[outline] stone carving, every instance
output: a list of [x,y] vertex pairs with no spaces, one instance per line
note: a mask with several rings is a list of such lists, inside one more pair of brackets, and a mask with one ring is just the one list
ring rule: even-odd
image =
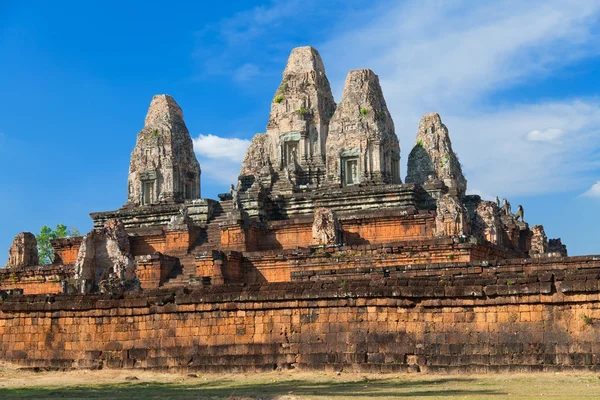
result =
[[117,278],[126,281],[135,280],[135,263],[130,251],[129,237],[121,221],[117,219],[111,219],[106,222],[104,228],[99,230],[93,230],[84,236],[78,254],[75,266],[75,280],[80,288],[81,292],[86,293],[92,290],[104,280]]
[[512,216],[511,205],[509,201],[505,198],[504,198],[502,202],[502,210],[503,214],[508,216]]
[[325,155],[325,144],[328,134],[329,122],[335,110],[335,103],[320,55],[316,49],[308,46],[293,49],[288,60],[281,83],[273,98],[270,115],[265,134],[256,135],[244,160],[240,174],[241,177],[251,175],[256,176],[264,165],[260,161],[269,158],[275,171],[281,171],[291,163],[296,165],[302,171],[306,181],[310,183],[317,183],[319,179],[317,170],[324,165]]
[[442,122],[440,116],[436,113],[424,115],[419,124],[416,139],[416,143],[409,156],[406,183],[414,183],[422,185],[426,182],[428,175],[434,175],[436,179],[442,180],[451,191],[456,193],[460,197],[464,196],[467,186],[467,182],[463,174],[461,165],[456,155],[453,151],[447,127]]
[[498,196],[495,197],[495,202],[498,208],[502,207],[501,206],[500,200]]
[[502,245],[502,231],[503,233],[502,223],[499,216],[500,210],[497,203],[489,201],[482,201],[477,205],[471,225],[472,226],[471,231],[474,236],[497,245]]
[[327,156],[327,178],[330,183],[348,185],[364,182],[371,183],[401,183],[399,166],[400,154],[400,148],[393,121],[387,107],[379,82],[378,76],[372,71],[368,69],[361,69],[348,72],[341,101],[331,120],[326,146]]
[[536,225],[530,230],[532,231],[531,246],[529,253],[530,257],[539,257],[548,253],[548,241],[544,229],[543,225]]
[[238,210],[240,207],[239,200],[238,191],[232,183],[230,187],[230,192],[232,200],[232,206],[233,210]]
[[461,236],[469,233],[469,227],[466,219],[467,211],[464,205],[454,196],[445,194],[437,201],[436,212],[436,236]]
[[181,202],[200,198],[200,167],[193,150],[193,143],[183,119],[183,112],[172,97],[165,95],[155,95],[152,100],[145,121],[144,127],[138,134],[136,144],[131,156],[128,184],[128,201],[126,205],[135,206],[145,204]]
[[167,226],[168,229],[177,230],[188,230],[191,223],[190,219],[188,215],[188,208],[184,206],[180,208],[178,215],[172,216]]
[[517,212],[515,215],[515,219],[524,222],[524,210],[522,206],[523,205],[519,205],[517,211]]
[[34,266],[39,265],[39,261],[36,238],[31,232],[20,232],[14,239],[12,244],[9,249],[8,261],[6,265],[8,267],[15,267]]
[[338,220],[335,214],[332,210],[325,208],[317,208],[314,213],[314,217],[312,229],[312,245],[334,245],[339,243],[340,235],[340,229]]

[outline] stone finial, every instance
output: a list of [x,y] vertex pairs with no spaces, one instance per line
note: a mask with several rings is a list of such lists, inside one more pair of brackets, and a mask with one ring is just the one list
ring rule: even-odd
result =
[[329,136],[327,142],[327,167],[328,179],[330,183],[347,185],[361,182],[378,183],[400,183],[400,173],[399,169],[400,151],[399,141],[395,133],[394,124],[387,107],[377,75],[369,69],[361,69],[348,72],[341,101],[332,117],[329,129]]
[[294,76],[300,74],[309,74],[314,71],[318,74],[323,75],[325,74],[325,68],[319,53],[316,49],[311,46],[303,46],[292,49],[283,73],[284,78],[288,76]]
[[[272,99],[270,116],[266,131],[266,140],[262,145],[263,157],[268,157],[277,172],[290,168],[301,176],[304,183],[313,183],[319,181],[319,173],[324,176],[325,144],[328,133],[329,122],[335,110],[335,103],[320,55],[317,50],[311,47],[300,47],[292,50],[285,69],[281,83]],[[246,162],[241,170],[246,176],[251,168],[253,176],[259,172]]]
[[34,266],[39,265],[39,259],[37,245],[37,241],[34,235],[29,232],[20,232],[14,239],[12,244],[9,249],[9,255],[6,267],[15,267]]
[[155,95],[152,100],[145,119],[145,126],[151,126],[160,124],[164,121],[169,121],[173,122],[175,121],[183,123],[183,112],[181,108],[171,96],[164,94],[159,95]]
[[317,208],[314,213],[314,217],[312,229],[312,245],[334,245],[339,243],[340,239],[339,235],[340,229],[338,220],[335,214],[332,210],[325,208]]
[[183,119],[183,112],[173,98],[167,95],[155,95],[152,100],[145,121],[145,127],[138,133],[136,144],[131,156],[128,183],[128,205],[135,206],[162,203],[180,203],[185,201],[200,198],[200,167],[193,149],[193,143]]
[[455,191],[461,197],[466,193],[467,181],[463,175],[460,163],[455,153],[453,152],[448,130],[437,113],[431,113],[423,116],[419,124],[416,139],[416,143],[409,156],[406,182],[423,185],[428,180],[428,176],[431,175],[436,179],[443,181],[448,188]]

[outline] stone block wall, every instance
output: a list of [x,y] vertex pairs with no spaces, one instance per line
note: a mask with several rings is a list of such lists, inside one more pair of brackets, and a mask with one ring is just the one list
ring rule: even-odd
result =
[[18,289],[23,290],[23,294],[47,294],[62,293],[63,289],[61,281],[68,280],[74,272],[71,268],[60,265],[48,265],[48,266],[12,268],[8,268],[0,269],[0,290],[4,291]]
[[[276,251],[246,252],[241,265],[243,282],[249,283],[266,282],[286,282],[294,280],[334,279],[342,275],[348,279],[361,279],[375,271],[380,274],[383,268],[405,270],[410,270],[425,265],[437,264],[451,269],[460,263],[469,263],[486,260],[493,263],[504,258],[507,254],[491,244],[462,243],[450,238],[433,239],[388,243],[384,245],[358,245],[334,246],[322,248],[301,248]],[[229,264],[224,269],[233,268]]]
[[[339,215],[339,219],[342,232],[342,242],[351,245],[379,244],[433,238],[435,226],[435,215],[429,212],[419,213],[408,213],[404,211],[384,211],[375,213],[361,214],[357,213],[350,216]],[[283,221],[271,221],[258,225],[252,224],[246,229],[236,224],[228,224],[223,226],[221,230],[221,247],[228,250],[241,251],[264,251],[280,249],[289,249],[310,247],[312,243],[312,227],[313,221],[312,217],[299,217]]]
[[537,264],[537,272],[525,272],[524,266],[487,267],[487,275],[475,269],[469,274],[421,279],[398,277],[364,280],[209,286],[187,291],[153,291],[124,297],[63,295],[45,296],[8,296],[0,306],[0,359],[31,367],[54,368],[154,368],[164,370],[238,371],[295,368],[307,370],[353,370],[373,372],[428,372],[555,371],[567,369],[599,370],[600,363],[600,260],[581,259],[562,269]]
[[155,253],[152,255],[136,257],[136,276],[139,280],[143,290],[158,288],[162,283],[164,283],[167,277],[177,263],[177,259],[173,257],[165,256],[159,253]]
[[69,238],[65,238],[55,239],[51,241],[53,249],[54,255],[54,264],[71,265],[75,264],[77,258],[78,252],[82,242],[82,237],[71,237]]

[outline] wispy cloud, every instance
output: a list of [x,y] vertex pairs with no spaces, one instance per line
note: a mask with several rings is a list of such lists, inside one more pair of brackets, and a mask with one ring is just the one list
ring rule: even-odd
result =
[[600,181],[598,181],[590,187],[587,191],[581,195],[585,197],[600,198]]
[[254,64],[249,63],[245,63],[234,71],[233,76],[234,81],[243,82],[249,81],[256,77],[260,74],[260,68]]
[[550,142],[554,142],[558,140],[565,132],[561,129],[553,128],[542,130],[538,130],[536,129],[531,131],[526,134],[526,139],[530,141]]
[[[314,0],[294,0],[282,1],[270,0],[267,4],[258,6],[251,9],[239,12],[195,33],[196,44],[193,56],[198,64],[196,78],[201,79],[214,75],[229,74],[234,74],[234,79],[240,82],[246,81],[245,77],[256,76],[260,72],[255,62],[264,61],[272,56],[273,52],[281,49],[285,44],[281,42],[286,36],[286,32],[292,30],[299,20],[291,18],[299,13],[299,9],[305,9],[313,4]],[[274,33],[277,33],[278,40],[272,40]],[[303,18],[310,18],[303,13]]]
[[[297,44],[298,32],[316,31],[325,26],[329,27],[320,41],[309,43],[318,48],[323,58],[334,93],[339,101],[347,70],[369,67],[378,74],[401,141],[403,160],[406,161],[421,115],[434,111],[439,112],[450,131],[454,146],[464,166],[471,192],[493,195],[524,195],[569,190],[583,190],[600,168],[600,103],[599,99],[555,96],[527,103],[513,96],[500,103],[493,98],[498,92],[550,78],[583,59],[600,55],[599,29],[600,3],[596,0],[534,0],[530,1],[506,0],[488,2],[461,0],[383,1],[357,13],[346,2],[275,1],[235,15],[200,33],[196,55],[202,74],[226,73],[238,82],[254,79],[259,75],[280,75],[292,46]],[[213,47],[203,46],[203,35],[218,35],[219,42]],[[337,7],[335,20],[323,10]],[[330,23],[320,25],[318,18]],[[242,157],[238,154],[237,169]],[[303,18],[297,18],[299,8]]]
[[[379,74],[385,96],[395,122],[405,161],[412,145],[420,115],[437,110],[449,128],[455,149],[463,162],[472,191],[510,195],[532,194],[576,188],[586,182],[584,175],[599,166],[590,156],[600,149],[600,103],[595,99],[554,99],[529,104],[518,101],[495,105],[492,96],[499,90],[516,87],[532,79],[543,79],[582,59],[600,54],[597,20],[600,13],[600,2],[589,0],[575,2],[558,0],[524,2],[508,0],[491,2],[453,1],[415,1],[396,3],[384,12],[366,23],[348,28],[320,46],[336,95],[341,93],[345,71],[356,68],[369,67]],[[347,51],[349,43],[353,51]],[[559,141],[561,146],[552,146]]]

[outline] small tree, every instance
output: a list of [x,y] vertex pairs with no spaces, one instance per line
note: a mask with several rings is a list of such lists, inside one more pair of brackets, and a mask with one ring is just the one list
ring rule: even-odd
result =
[[45,225],[41,227],[40,232],[36,237],[39,256],[40,264],[45,265],[51,264],[54,260],[54,252],[51,244],[51,240],[71,236],[80,236],[79,230],[74,227],[69,230],[65,224],[58,224],[55,229],[53,229]]

